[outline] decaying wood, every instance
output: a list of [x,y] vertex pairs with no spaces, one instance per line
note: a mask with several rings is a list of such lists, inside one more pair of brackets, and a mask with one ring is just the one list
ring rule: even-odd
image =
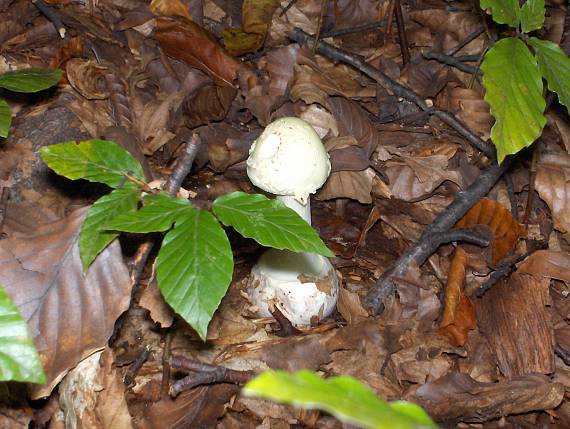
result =
[[515,273],[510,277],[509,281],[502,281],[485,294],[478,307],[478,320],[481,331],[488,340],[497,358],[499,368],[504,375],[509,378],[532,373],[548,374],[554,372],[554,343],[552,323],[547,308],[549,283],[548,279],[537,279],[533,276]]
[[451,373],[446,376],[418,387],[407,395],[407,399],[416,402],[426,409],[435,420],[440,422],[447,421],[482,422],[513,414],[519,414],[532,411],[553,409],[559,405],[563,398],[565,389],[562,384],[549,382],[547,377],[540,375],[527,375],[509,381],[496,383],[480,383],[463,373]]

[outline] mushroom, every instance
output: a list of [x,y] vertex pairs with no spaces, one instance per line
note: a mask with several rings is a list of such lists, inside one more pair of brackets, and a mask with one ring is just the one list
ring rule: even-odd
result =
[[[254,185],[265,191],[276,195],[279,200],[299,214],[307,223],[311,224],[310,200],[309,196],[322,186],[328,177],[331,168],[328,154],[315,130],[303,120],[293,117],[285,117],[277,120],[268,125],[263,132],[252,144],[247,162],[247,174]],[[263,254],[258,262],[252,269],[248,286],[249,299],[258,309],[258,314],[263,317],[271,316],[271,311],[274,306],[295,326],[302,327],[313,324],[330,315],[336,306],[339,286],[335,270],[328,258],[314,253],[297,253],[286,250],[270,249]]]

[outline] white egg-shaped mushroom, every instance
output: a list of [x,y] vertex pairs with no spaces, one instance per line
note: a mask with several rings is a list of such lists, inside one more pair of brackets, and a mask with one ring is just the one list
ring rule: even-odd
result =
[[[277,196],[284,204],[298,213],[307,223],[311,224],[310,201],[309,196],[322,186],[330,173],[330,164],[329,157],[318,135],[310,124],[298,118],[289,117],[279,119],[269,124],[258,138],[252,145],[247,162],[247,174],[254,185]],[[271,249],[264,253],[252,270],[249,281],[248,292],[250,300],[257,308],[260,316],[270,316],[273,307],[277,307],[285,317],[296,326],[301,327],[313,324],[330,315],[336,306],[339,286],[335,269],[327,258],[314,253],[297,253],[284,250]]]

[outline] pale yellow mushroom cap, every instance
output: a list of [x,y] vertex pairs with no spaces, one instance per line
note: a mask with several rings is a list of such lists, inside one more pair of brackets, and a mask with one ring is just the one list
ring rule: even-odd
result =
[[322,186],[328,177],[331,167],[328,154],[318,135],[310,124],[301,119],[293,117],[284,117],[276,120],[267,126],[261,135],[255,140],[250,149],[247,164],[247,174],[253,184],[267,192],[277,195],[294,196],[300,203],[305,204],[309,196]]

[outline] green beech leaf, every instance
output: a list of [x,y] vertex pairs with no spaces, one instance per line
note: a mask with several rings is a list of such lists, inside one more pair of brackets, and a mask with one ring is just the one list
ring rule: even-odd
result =
[[46,377],[43,371],[37,351],[28,332],[26,323],[22,318],[16,306],[10,298],[2,286],[0,284],[0,381],[8,381],[10,380],[24,382],[41,383],[46,383]]
[[127,174],[143,182],[145,181],[143,170],[139,162],[127,151],[114,142],[102,140],[88,140],[77,143],[69,142],[47,146],[40,148],[40,154],[44,162],[57,173],[70,179],[85,179],[90,181],[103,183],[113,188],[124,187],[136,187],[133,183],[125,179]]
[[118,233],[107,230],[106,224],[118,215],[136,209],[140,194],[140,189],[125,188],[127,189],[115,189],[111,193],[100,198],[93,204],[89,210],[85,220],[82,225],[79,238],[80,251],[80,255],[84,271],[86,271],[99,253],[114,239],[118,236]]
[[491,11],[493,20],[500,24],[506,24],[514,28],[518,27],[520,20],[520,8],[518,0],[481,0],[480,5],[482,9],[490,9]]
[[22,69],[24,70],[12,71],[0,74],[0,87],[16,92],[32,93],[44,90],[57,84],[62,75],[62,70],[34,69]]
[[537,62],[523,42],[514,38],[506,38],[497,42],[487,53],[481,66],[484,73],[483,82],[486,91],[485,101],[489,102],[491,113],[495,119],[495,123],[491,131],[491,138],[497,149],[498,161],[502,162],[506,155],[513,154],[525,147],[531,145],[540,135],[546,121],[543,113],[545,108],[545,100],[542,93],[543,87],[542,79]]
[[531,31],[540,29],[544,25],[545,15],[545,4],[544,0],[528,0],[522,5],[520,13],[521,24],[521,28],[524,33],[527,33]]
[[234,227],[241,235],[255,240],[262,245],[279,249],[285,249],[297,252],[313,252],[329,257],[335,256],[326,246],[313,228],[294,211],[284,205],[281,201],[274,199],[269,199],[259,194],[249,194],[241,192],[233,192],[217,198],[213,203],[212,210],[225,225]]
[[538,39],[533,37],[529,39],[529,44],[534,48],[542,76],[546,79],[550,90],[557,93],[559,98],[560,103],[566,106],[570,111],[570,59],[562,50],[558,45],[550,41]]
[[106,225],[107,229],[135,233],[163,232],[171,228],[172,224],[180,217],[184,217],[191,206],[189,201],[172,197],[162,192],[154,195],[147,195],[144,199],[144,206],[137,211],[126,212],[116,217]]
[[11,123],[11,112],[8,103],[4,100],[0,100],[0,137],[6,138],[8,135]]
[[371,429],[405,429],[438,428],[424,410],[416,404],[401,401],[390,403],[380,400],[370,389],[355,378],[344,376],[331,377],[325,380],[310,371],[303,370],[292,374],[282,371],[266,371],[247,383],[244,387],[242,392],[247,396],[253,396],[293,405],[308,409],[318,409],[323,410],[348,423]]
[[202,339],[206,339],[208,325],[230,284],[233,271],[233,257],[229,241],[222,227],[211,213],[188,206],[183,213],[178,214],[174,228],[166,234],[157,258],[156,269],[158,284],[163,296],[168,304],[193,327]]

